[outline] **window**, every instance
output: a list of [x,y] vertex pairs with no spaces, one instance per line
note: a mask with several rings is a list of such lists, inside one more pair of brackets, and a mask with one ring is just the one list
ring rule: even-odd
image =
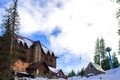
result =
[[94,67],[91,65],[89,65],[89,68],[92,69]]
[[57,76],[60,76],[59,72],[58,74],[57,72]]

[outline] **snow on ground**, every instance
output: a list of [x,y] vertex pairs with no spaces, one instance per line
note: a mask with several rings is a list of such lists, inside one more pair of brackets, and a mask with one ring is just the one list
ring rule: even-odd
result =
[[77,76],[67,79],[70,80],[120,80],[120,67],[118,68],[105,71],[105,74],[98,75],[89,77],[87,78],[88,77],[83,77]]
[[[75,76],[75,77],[68,78],[68,80],[120,80],[120,67],[118,68],[105,71],[105,74],[98,75],[89,77],[88,78],[86,77]],[[28,78],[25,80],[66,80],[61,78],[59,79],[54,79],[40,78],[36,78],[34,79]]]
[[23,78],[19,78],[19,80],[67,80],[62,78],[57,79],[53,79],[41,78],[33,78],[21,77]]

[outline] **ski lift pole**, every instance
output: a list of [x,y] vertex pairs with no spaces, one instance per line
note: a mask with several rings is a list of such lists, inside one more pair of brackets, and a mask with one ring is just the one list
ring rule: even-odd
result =
[[109,53],[110,63],[111,69],[115,68],[114,67],[112,62],[112,58],[109,50],[108,55]]
[[115,68],[114,67],[112,62],[112,58],[110,52],[112,49],[109,47],[107,47],[106,49],[106,53],[107,51],[109,55],[109,60],[111,69]]

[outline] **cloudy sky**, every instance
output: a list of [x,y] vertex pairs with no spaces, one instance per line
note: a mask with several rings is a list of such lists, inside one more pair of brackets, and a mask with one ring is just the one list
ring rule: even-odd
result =
[[[116,12],[118,5],[110,0],[19,0],[18,6],[18,10],[20,17],[20,21],[21,27],[20,32],[19,34],[34,40],[40,40],[42,44],[52,51],[59,57],[57,61],[57,68],[61,68],[66,73],[70,72],[72,68],[73,69],[77,71],[84,67],[91,61],[93,61],[94,51],[96,39],[99,38],[103,37],[107,46],[112,47],[112,52],[117,52],[118,46],[118,37],[117,30],[118,28],[116,16]],[[1,24],[2,15],[4,14],[4,10],[11,2],[11,0],[0,0],[0,22]]]

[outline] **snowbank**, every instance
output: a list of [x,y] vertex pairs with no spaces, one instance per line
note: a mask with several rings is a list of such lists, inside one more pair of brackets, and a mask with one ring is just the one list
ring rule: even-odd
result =
[[87,78],[88,77],[83,77],[77,76],[67,79],[70,80],[120,80],[120,67],[118,68],[105,71],[105,74],[98,75],[89,77]]
[[[118,68],[105,71],[105,74],[98,75],[89,77],[88,78],[86,77],[77,76],[69,78],[67,79],[70,80],[120,80],[120,67]],[[41,78],[34,78],[36,79],[28,78],[24,78],[27,80],[66,80],[61,78],[57,79],[53,79]]]

